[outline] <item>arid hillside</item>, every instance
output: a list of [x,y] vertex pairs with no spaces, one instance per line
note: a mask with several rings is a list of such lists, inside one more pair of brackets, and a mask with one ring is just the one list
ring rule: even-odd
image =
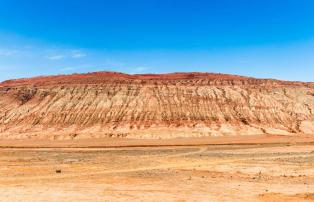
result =
[[314,134],[314,83],[290,82],[267,79],[259,79],[230,75],[202,73],[185,73],[132,75],[110,72],[100,72],[96,73],[41,77],[26,79],[11,80],[0,83],[0,139],[21,139],[25,138],[48,139],[74,139],[108,137],[141,138],[163,138],[186,137],[249,135],[270,134],[295,135],[304,134]]

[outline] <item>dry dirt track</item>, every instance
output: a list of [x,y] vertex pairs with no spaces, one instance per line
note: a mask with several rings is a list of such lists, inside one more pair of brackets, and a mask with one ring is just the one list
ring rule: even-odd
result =
[[56,140],[50,141],[46,139],[8,139],[0,140],[0,148],[110,148],[133,147],[147,147],[170,146],[175,146],[218,145],[252,144],[262,144],[283,143],[290,144],[303,143],[305,142],[310,143],[314,143],[314,135],[298,135],[291,136],[281,135],[258,135],[236,136],[226,136],[210,137],[212,136],[196,138],[190,137],[184,138],[162,139],[140,139],[118,138],[94,138],[84,139],[62,140]]
[[[236,145],[188,146],[174,147],[102,148],[79,148],[55,149],[51,148],[39,149],[17,149],[9,148],[0,150],[0,201],[286,201],[314,201],[314,145],[310,143],[300,143],[293,145],[282,144]],[[56,173],[55,170],[61,170],[61,173]]]

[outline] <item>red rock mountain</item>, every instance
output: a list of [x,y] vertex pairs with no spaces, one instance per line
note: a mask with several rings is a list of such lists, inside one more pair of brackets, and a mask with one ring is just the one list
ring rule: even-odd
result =
[[291,82],[268,79],[258,79],[233,75],[202,73],[143,74],[133,75],[111,72],[94,73],[39,77],[27,79],[10,80],[0,83],[0,139],[36,138],[41,139],[64,139],[110,137],[143,138],[162,138],[187,137],[238,135],[281,134],[285,135],[314,134],[314,83]]

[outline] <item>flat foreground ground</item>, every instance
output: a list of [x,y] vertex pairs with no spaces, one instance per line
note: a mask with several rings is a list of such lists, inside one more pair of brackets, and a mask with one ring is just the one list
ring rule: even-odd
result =
[[296,201],[314,201],[314,145],[309,143],[282,144],[219,145],[147,147],[117,148],[60,148],[56,149],[50,148],[4,148],[0,149],[0,201],[71,201],[75,202],[82,201],[170,201],[251,201],[283,201],[287,202]]

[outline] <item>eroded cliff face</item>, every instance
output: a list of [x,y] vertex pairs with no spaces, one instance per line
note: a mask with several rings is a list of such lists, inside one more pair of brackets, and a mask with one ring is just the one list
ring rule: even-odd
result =
[[65,76],[43,77],[7,81],[0,84],[0,139],[30,138],[47,139],[64,139],[110,137],[139,138],[163,138],[238,135],[276,134],[290,135],[307,134],[314,134],[314,87],[312,83],[290,82],[250,78],[230,75],[199,73],[180,73],[160,75],[131,75],[108,72],[78,74]]

